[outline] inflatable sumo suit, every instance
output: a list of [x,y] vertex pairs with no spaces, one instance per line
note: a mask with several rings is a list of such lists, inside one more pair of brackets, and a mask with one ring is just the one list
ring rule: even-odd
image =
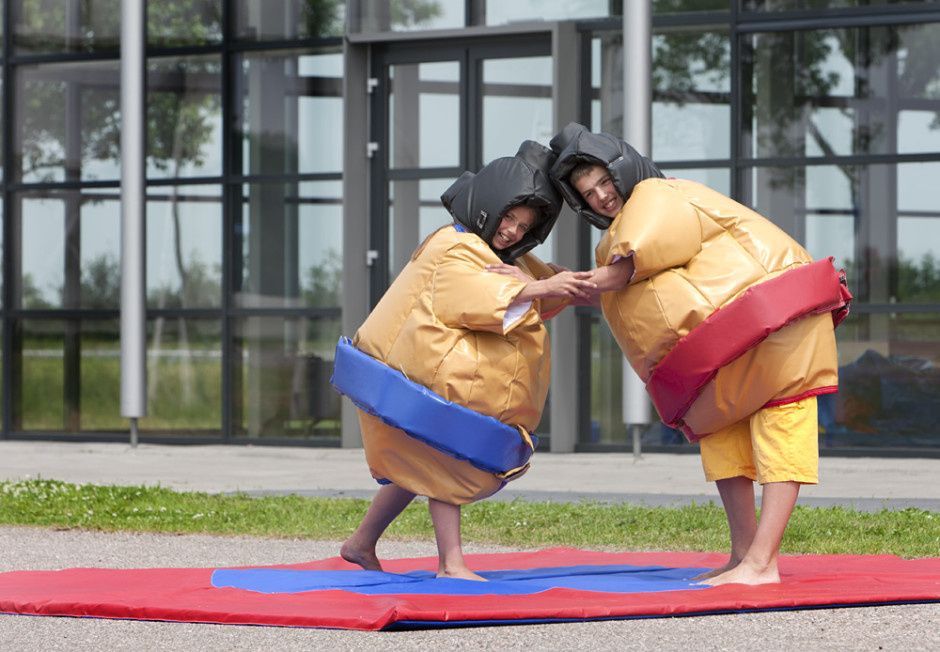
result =
[[[850,297],[843,273],[835,270],[830,259],[815,262],[795,240],[758,213],[703,185],[691,181],[665,178],[655,165],[624,142],[608,134],[595,134],[572,122],[550,144],[559,157],[550,173],[569,205],[592,225],[607,230],[595,250],[598,267],[632,255],[635,273],[624,289],[602,294],[602,309],[615,339],[645,385],[663,422],[684,432],[690,442],[735,423],[763,408],[837,391],[837,361],[834,328],[847,314]],[[626,204],[613,220],[594,213],[569,181],[570,172],[582,161],[606,166]]]
[[[485,265],[511,261],[537,280],[555,273],[528,251],[544,240],[554,225],[562,202],[547,173],[555,157],[548,148],[527,140],[515,156],[495,159],[476,174],[465,172],[440,198],[456,222],[432,233],[419,247],[352,339],[339,342],[332,384],[359,406],[360,423],[366,457],[372,475],[380,482],[391,482],[411,492],[453,504],[465,504],[490,495],[526,470],[537,441],[530,433],[539,423],[549,384],[550,360],[543,314],[565,307],[537,301],[506,310],[526,284],[517,278],[485,271]],[[522,203],[537,209],[538,223],[509,251],[496,252],[488,244],[507,210]]]

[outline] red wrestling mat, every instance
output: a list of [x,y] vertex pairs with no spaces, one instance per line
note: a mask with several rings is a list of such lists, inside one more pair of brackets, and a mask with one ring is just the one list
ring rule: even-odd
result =
[[727,557],[711,553],[607,553],[558,548],[541,551],[467,556],[470,567],[492,580],[487,583],[433,579],[436,557],[386,561],[386,573],[361,571],[338,558],[286,566],[214,569],[70,569],[58,571],[21,571],[0,573],[0,613],[239,624],[317,627],[370,630],[652,617],[940,601],[940,558],[905,560],[891,556],[794,556],[780,558],[782,583],[776,585],[701,587],[688,579],[701,569],[722,564]]

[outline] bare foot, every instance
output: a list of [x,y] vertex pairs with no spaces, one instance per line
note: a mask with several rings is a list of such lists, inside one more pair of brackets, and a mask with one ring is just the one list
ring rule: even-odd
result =
[[736,567],[741,561],[730,561],[723,566],[700,574],[692,578],[693,581],[700,581],[718,576]]
[[377,557],[374,550],[361,549],[355,546],[352,540],[348,540],[341,546],[340,555],[344,560],[357,565],[366,570],[382,571],[381,563]]
[[467,568],[463,568],[461,569],[455,569],[451,570],[439,569],[437,574],[437,578],[444,578],[461,579],[485,582],[487,579],[473,572]]
[[758,585],[776,583],[780,582],[779,574],[776,565],[764,568],[758,568],[743,562],[732,569],[704,581],[703,584],[714,586],[718,586],[726,584],[735,584]]

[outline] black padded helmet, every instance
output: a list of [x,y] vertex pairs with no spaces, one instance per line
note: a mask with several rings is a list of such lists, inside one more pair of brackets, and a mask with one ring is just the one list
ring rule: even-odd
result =
[[528,140],[523,142],[515,156],[495,159],[482,168],[478,173],[464,172],[441,196],[442,203],[456,221],[490,244],[504,214],[515,206],[526,205],[538,211],[538,219],[531,229],[513,246],[503,250],[493,250],[505,262],[511,262],[544,241],[555,224],[561,208],[561,198],[549,176],[549,171],[556,158],[550,149],[534,141]]
[[581,124],[571,122],[551,140],[551,148],[558,157],[550,172],[552,179],[571,208],[595,227],[606,230],[614,220],[593,211],[570,182],[569,177],[574,168],[583,163],[590,163],[603,166],[608,170],[619,193],[627,201],[636,184],[648,178],[660,178],[664,176],[655,164],[621,139],[607,133],[593,133]]

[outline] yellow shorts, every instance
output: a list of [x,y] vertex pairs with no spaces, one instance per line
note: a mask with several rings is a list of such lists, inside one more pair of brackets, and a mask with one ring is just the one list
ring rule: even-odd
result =
[[700,442],[701,457],[706,478],[708,482],[742,476],[757,480],[760,484],[789,481],[810,484],[818,483],[818,430],[816,397],[812,397],[797,402],[759,410],[748,418],[704,437]]

